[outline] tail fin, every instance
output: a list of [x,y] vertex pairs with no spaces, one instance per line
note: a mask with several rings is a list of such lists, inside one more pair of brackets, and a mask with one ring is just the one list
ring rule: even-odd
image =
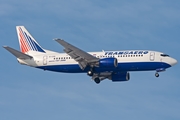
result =
[[24,26],[16,26],[17,33],[19,41],[20,47],[21,52],[24,53],[28,53],[30,51],[34,51],[46,53],[45,52],[43,49],[36,41],[26,29]]

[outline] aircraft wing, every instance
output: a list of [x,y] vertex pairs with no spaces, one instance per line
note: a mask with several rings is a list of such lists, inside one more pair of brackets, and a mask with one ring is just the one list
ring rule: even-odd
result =
[[64,51],[65,52],[70,56],[76,61],[78,62],[81,69],[84,70],[88,64],[89,65],[92,66],[96,64],[99,60],[99,59],[92,55],[76,47],[65,41],[61,39],[54,39],[65,48]]

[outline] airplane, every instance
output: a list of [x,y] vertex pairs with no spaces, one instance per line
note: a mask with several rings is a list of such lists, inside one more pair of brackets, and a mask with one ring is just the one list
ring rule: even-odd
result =
[[173,65],[177,64],[177,60],[164,53],[156,51],[144,50],[134,50],[112,51],[106,51],[102,50],[101,52],[87,52],[67,42],[62,39],[56,38],[55,40],[64,47],[64,53],[60,53],[44,49],[37,42],[27,30],[24,26],[16,26],[17,33],[20,46],[20,51],[14,49],[8,46],[2,46],[7,50],[14,55],[19,63],[25,65],[45,70],[57,72],[72,73],[87,73],[88,76],[91,76],[95,83],[99,84],[103,80],[108,79],[114,82],[123,81],[128,81],[130,78],[130,73],[128,72],[135,71],[156,71],[155,74],[156,77],[159,77],[159,72],[165,71],[168,68],[172,67]]

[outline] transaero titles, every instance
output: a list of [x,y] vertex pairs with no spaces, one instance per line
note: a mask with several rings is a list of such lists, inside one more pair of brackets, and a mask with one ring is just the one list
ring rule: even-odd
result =
[[105,55],[120,55],[133,54],[147,54],[149,52],[147,51],[115,51],[111,52],[105,52]]

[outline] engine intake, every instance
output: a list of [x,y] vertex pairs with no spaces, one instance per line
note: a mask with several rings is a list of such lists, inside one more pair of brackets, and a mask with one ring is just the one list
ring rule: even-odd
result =
[[99,62],[99,67],[107,67],[114,68],[118,66],[118,62],[116,58],[103,58],[105,59],[100,59]]

